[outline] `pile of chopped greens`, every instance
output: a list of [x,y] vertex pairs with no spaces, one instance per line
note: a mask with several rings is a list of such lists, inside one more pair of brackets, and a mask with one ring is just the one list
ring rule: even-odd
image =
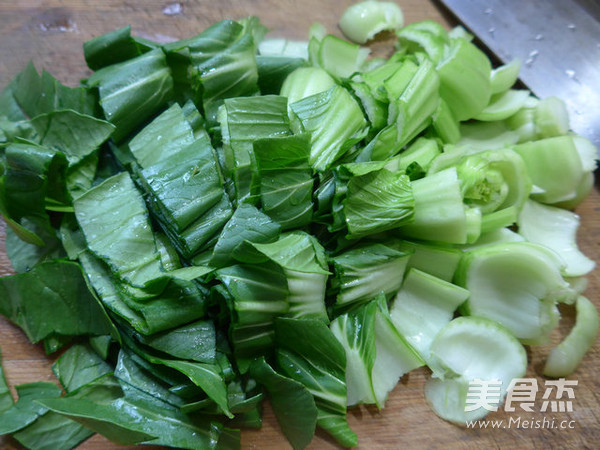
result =
[[381,409],[402,375],[423,365],[432,370],[424,392],[436,414],[457,424],[486,415],[486,409],[465,410],[469,380],[503,380],[502,398],[511,379],[524,376],[528,360],[523,346],[546,344],[559,319],[558,303],[577,305],[577,324],[550,355],[544,374],[563,378],[574,371],[597,336],[599,315],[582,293],[594,263],[578,250],[575,238],[580,219],[572,211],[592,188],[597,151],[591,142],[570,132],[564,104],[556,98],[536,99],[526,90],[513,88],[519,73],[518,61],[496,68],[461,27],[448,31],[431,20],[402,26],[402,13],[389,5],[365,2],[366,16],[356,9],[344,15],[342,30],[362,43],[382,29],[398,29],[394,52],[389,58],[369,57],[369,49],[329,34],[316,23],[306,43],[264,38],[266,30],[256,18],[220,21],[192,38],[161,45],[135,36],[125,27],[84,43],[85,60],[94,73],[72,89],[29,64],[0,95],[0,211],[7,225],[6,249],[17,274],[0,278],[0,312],[57,358],[52,368],[62,387],[46,382],[19,385],[16,404],[0,375],[0,434],[10,434],[28,449],[72,448],[96,432],[119,444],[149,443],[182,448],[240,448],[240,428],[261,426],[261,402],[268,397],[284,434],[295,449],[307,446],[319,426],[343,446],[357,446],[357,437],[347,424],[347,407],[372,403]]

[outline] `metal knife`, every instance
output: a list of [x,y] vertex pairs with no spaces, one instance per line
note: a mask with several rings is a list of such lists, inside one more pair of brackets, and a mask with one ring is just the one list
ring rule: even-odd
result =
[[520,80],[536,95],[541,98],[555,96],[566,102],[572,130],[588,138],[600,149],[600,5],[597,1],[553,0],[439,0],[501,61],[506,63],[518,57],[522,62]]

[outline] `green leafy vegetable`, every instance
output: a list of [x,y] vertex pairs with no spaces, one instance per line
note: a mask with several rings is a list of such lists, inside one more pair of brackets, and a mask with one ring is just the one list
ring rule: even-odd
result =
[[356,446],[357,437],[348,426],[346,416],[346,388],[345,375],[346,359],[344,350],[326,325],[319,320],[278,318],[275,323],[275,331],[276,341],[279,347],[277,353],[277,361],[283,373],[289,377],[305,385],[308,390],[313,394],[318,412],[317,419],[317,425],[329,432],[342,446]]
[[3,92],[0,98],[0,111],[11,121],[19,121],[33,118],[39,115],[58,110],[73,110],[81,114],[95,116],[98,108],[94,94],[83,87],[75,88],[66,87],[60,83],[45,70],[39,75],[31,62],[23,71],[19,73]]
[[328,90],[305,98],[289,105],[292,111],[291,122],[292,130],[297,133],[301,131],[310,133],[312,146],[309,161],[312,167],[317,170],[324,170],[329,168],[355,144],[363,138],[367,130],[367,123],[358,104],[344,88],[336,85]]
[[57,238],[54,230],[49,227],[42,225],[24,218],[20,221],[28,229],[34,232],[43,241],[43,245],[38,245],[26,242],[20,238],[18,234],[9,227],[6,230],[6,250],[12,266],[16,273],[23,273],[28,271],[40,263],[63,257],[64,253],[61,241]]
[[254,196],[258,195],[258,188],[256,160],[253,150],[253,142],[258,139],[279,136],[284,136],[290,134],[290,130],[285,98],[278,96],[258,96],[226,99],[220,112],[219,119],[223,138],[226,167],[235,184],[236,198],[239,203],[247,201],[254,201]]
[[283,229],[291,229],[306,226],[311,222],[313,210],[312,195],[314,182],[309,162],[310,147],[308,135],[297,135],[293,136],[258,140],[254,142],[253,149],[257,162],[260,179],[260,195],[262,207],[266,214],[281,225]]
[[141,342],[155,349],[171,355],[175,357],[205,363],[215,364],[216,360],[216,337],[214,323],[209,320],[201,320],[190,324],[182,326],[172,330],[150,336],[140,336]]
[[350,305],[358,305],[370,301],[381,292],[390,299],[400,288],[405,270],[411,255],[380,243],[376,243],[349,250],[333,258],[333,263],[335,270],[335,276],[332,282],[332,288],[337,292],[336,303],[341,309]]
[[13,434],[13,436],[19,443],[27,448],[45,450],[70,449],[75,447],[93,435],[94,432],[80,424],[58,414],[52,412],[48,412],[29,425]]
[[80,254],[80,259],[90,283],[103,305],[110,311],[126,321],[136,330],[144,334],[152,334],[179,326],[204,316],[206,312],[207,302],[205,291],[193,282],[175,279],[168,281],[163,291],[154,295],[138,291],[137,294],[143,294],[142,298],[136,298],[133,292],[119,281],[115,279],[107,265],[90,253]]
[[352,178],[348,184],[348,191],[343,209],[349,233],[349,237],[354,238],[367,234],[372,234],[400,227],[412,221],[415,201],[412,192],[411,185],[407,176],[401,172],[394,173],[384,168],[384,169]]
[[258,71],[256,59],[256,48],[263,32],[262,25],[253,22],[245,24],[229,21],[223,21],[212,26],[196,37],[189,45],[190,58],[192,66],[192,83],[201,83],[204,111],[210,124],[216,122],[217,111],[224,99],[251,95],[258,92]]
[[61,389],[56,384],[47,382],[38,382],[16,386],[18,397],[18,401],[11,407],[3,411],[0,415],[0,435],[13,433],[24,428],[32,423],[39,417],[46,413],[49,410],[39,403],[40,400],[59,397],[61,394]]
[[65,335],[96,335],[107,334],[111,332],[108,318],[101,305],[97,302],[89,291],[82,274],[81,268],[78,264],[61,260],[38,265],[27,273],[0,278],[0,312],[21,327],[31,342],[36,343],[54,333]]
[[84,43],[83,46],[84,57],[89,68],[93,70],[97,70],[103,67],[122,62],[140,55],[145,49],[137,43],[135,38],[131,36],[131,27],[127,26],[96,37]]
[[[68,202],[65,181],[67,163],[65,155],[32,143],[10,143],[4,150],[6,167],[3,179],[3,202],[4,216],[15,221],[18,225],[24,217],[32,220],[35,228],[36,225],[49,228],[49,219],[46,209],[48,199],[52,199],[58,203],[63,204]],[[30,243],[42,245],[39,241],[26,240]],[[19,229],[12,228],[15,233],[20,234]]]
[[253,265],[236,265],[217,270],[217,277],[222,282],[227,294],[225,299],[231,312],[231,322],[230,330],[233,349],[240,370],[245,373],[249,367],[253,358],[264,354],[272,349],[274,338],[273,324],[276,317],[286,314],[289,310],[287,280],[281,268],[273,263],[265,263]]
[[286,315],[295,318],[315,318],[320,319],[327,323],[329,319],[326,311],[325,298],[327,280],[329,273],[324,249],[314,237],[303,232],[294,232],[283,235],[275,242],[268,244],[252,244],[256,249],[282,268],[287,281],[289,310]]
[[71,347],[57,360],[53,366],[53,371],[67,392],[75,391],[84,386],[108,373],[112,372],[110,365],[106,362],[88,346],[76,344]]
[[576,304],[577,320],[572,332],[550,352],[544,371],[547,376],[565,376],[575,371],[598,334],[598,311],[583,295],[594,263],[579,252],[575,237],[580,218],[573,212],[593,187],[598,152],[592,142],[571,132],[565,103],[557,98],[539,99],[518,87],[519,61],[495,68],[464,28],[448,30],[431,19],[402,26],[403,12],[392,3],[368,1],[350,7],[339,22],[343,33],[361,44],[388,29],[396,43],[386,57],[369,57],[370,49],[332,35],[318,22],[310,28],[306,41],[264,38],[267,30],[256,17],[221,21],[189,38],[163,44],[133,35],[127,26],[84,43],[84,58],[93,73],[76,88],[68,88],[30,64],[0,93],[0,213],[8,226],[5,250],[17,274],[0,278],[0,312],[50,355],[60,352],[52,367],[61,387],[46,382],[19,386],[16,404],[0,371],[0,434],[11,433],[25,448],[72,449],[96,432],[117,443],[224,450],[240,448],[240,429],[262,426],[261,403],[267,394],[284,435],[296,450],[310,445],[318,426],[344,447],[359,445],[346,417],[351,406],[363,403],[381,409],[403,375],[425,364],[433,373],[424,393],[436,414],[454,423],[485,417],[486,408],[467,409],[471,383],[503,382],[494,406],[499,406],[512,379],[524,376],[527,360],[523,345],[545,344],[560,318],[558,303]]
[[70,165],[76,164],[94,151],[109,138],[115,128],[111,123],[71,110],[56,110],[35,117],[30,122],[36,133],[34,140],[45,147],[64,153]]
[[213,256],[210,261],[211,265],[218,267],[226,266],[236,260],[243,262],[255,262],[259,261],[256,257],[252,255],[250,243],[267,243],[276,240],[279,235],[281,229],[280,225],[251,205],[244,204],[238,207],[230,220],[223,229],[215,245],[213,252]]
[[[154,241],[146,207],[140,194],[125,171],[112,177],[90,190],[74,202],[76,216],[90,249],[109,264],[118,275],[134,286],[143,287],[150,283],[162,274],[159,257]],[[120,219],[116,234],[114,225],[116,218]]]
[[147,53],[125,61],[105,67],[94,73],[87,81],[89,87],[97,87],[100,98],[99,102],[107,120],[117,127],[112,137],[118,141],[122,139],[165,106],[173,97],[173,80],[170,69],[167,65],[165,53],[158,48]]
[[375,340],[375,316],[378,305],[374,302],[369,302],[354,312],[338,316],[330,325],[331,331],[344,348],[346,356],[346,363],[345,372],[347,392],[347,405],[350,406],[362,403],[375,403],[375,397],[372,373],[376,355]]
[[[317,422],[317,409],[314,398],[306,387],[299,382],[281,375],[272,369],[264,359],[259,359],[252,364],[251,374],[264,385],[269,395],[270,401],[282,430],[295,449],[305,448],[312,440]],[[294,412],[288,407],[295,404]]]

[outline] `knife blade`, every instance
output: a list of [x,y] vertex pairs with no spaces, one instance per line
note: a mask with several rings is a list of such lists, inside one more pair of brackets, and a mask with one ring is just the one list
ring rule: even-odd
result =
[[486,0],[438,0],[453,14],[504,64],[516,58],[521,60],[520,80],[537,96],[541,98],[556,96],[566,103],[572,130],[590,139],[600,151],[600,18],[596,18],[589,13],[599,12],[598,4],[589,3],[587,10],[574,0]]

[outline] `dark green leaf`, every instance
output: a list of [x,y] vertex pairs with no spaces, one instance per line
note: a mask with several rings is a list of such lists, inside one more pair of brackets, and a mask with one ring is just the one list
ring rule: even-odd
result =
[[255,140],[253,148],[257,161],[260,178],[260,193],[262,208],[271,218],[281,224],[282,229],[298,228],[309,224],[312,217],[313,203],[312,205],[313,183],[312,169],[309,164],[310,146],[310,136],[303,134],[294,136]]
[[246,372],[249,364],[254,357],[271,353],[273,345],[273,319],[289,311],[287,281],[281,268],[273,263],[259,265],[235,265],[217,271],[217,277],[224,285],[221,290],[231,310],[232,322],[230,330],[233,349],[239,368],[242,373]]
[[[15,97],[14,93],[18,86],[19,82],[18,78],[24,75],[17,75],[4,89],[0,95],[0,117],[4,117],[1,129],[4,131],[9,129],[9,127],[15,127],[15,131],[19,132],[17,123],[26,121],[28,117],[19,105]],[[31,69],[35,70],[31,62],[24,71],[31,70]]]
[[78,225],[74,214],[65,214],[62,219],[59,231],[60,239],[69,259],[74,260],[78,259],[79,255],[87,250],[87,245],[82,232]]
[[[140,391],[169,404],[178,407],[182,406],[184,402],[180,397],[171,392],[165,382],[154,375],[136,362],[141,359],[127,350],[121,349],[118,356],[118,359],[114,374],[119,381],[126,398],[129,396],[137,396]],[[147,361],[141,360],[148,364]]]
[[21,429],[34,422],[40,416],[46,413],[47,409],[36,401],[40,400],[60,397],[62,391],[56,384],[45,382],[38,382],[16,386],[18,397],[18,401],[10,408],[0,414],[0,435],[13,433]]
[[[10,121],[5,115],[0,115],[0,143],[12,142],[21,139],[30,139],[34,133],[34,131],[29,122],[25,119],[16,122]],[[0,97],[0,102],[2,101]],[[2,106],[0,106],[1,111]]]
[[46,224],[48,220],[46,209],[47,198],[51,198],[59,202],[67,202],[67,196],[65,180],[67,163],[64,154],[55,152],[49,149],[31,143],[12,143],[5,148],[6,166],[6,172],[4,178],[4,199],[6,209],[12,219],[19,222],[22,217],[33,218]]
[[229,409],[227,394],[227,389],[219,366],[212,364],[207,364],[178,360],[165,359],[154,355],[144,349],[133,341],[129,341],[128,345],[140,356],[151,363],[165,366],[175,370],[184,375],[204,392],[210,399],[216,403],[224,414],[231,418],[233,416]]
[[73,341],[73,336],[67,336],[59,334],[54,333],[44,339],[43,342],[44,348],[46,355],[50,355],[54,353],[68,345]]
[[[51,411],[47,411],[28,426],[14,433],[13,437],[23,445],[30,449],[67,450],[75,447],[80,443],[95,433],[89,429],[66,417]],[[83,387],[73,395],[79,398],[85,398],[98,401],[108,401],[121,393],[109,374]]]
[[89,68],[93,70],[97,70],[110,65],[122,62],[140,55],[142,52],[140,47],[131,36],[131,27],[127,26],[96,37],[88,41],[84,42],[83,47],[84,57]]
[[232,412],[237,415],[247,413],[252,411],[259,407],[263,399],[263,394],[256,387],[256,382],[252,380],[245,385],[240,381],[232,381],[227,385],[228,397],[228,403]]
[[232,263],[236,260],[248,263],[258,262],[265,259],[249,244],[256,243],[266,243],[275,241],[278,237],[281,230],[280,225],[272,220],[266,215],[253,206],[248,204],[242,204],[236,210],[231,218],[225,226],[220,235],[213,251],[213,256],[210,261],[210,265],[217,267],[222,267]]
[[109,335],[104,335],[100,336],[93,336],[89,338],[89,343],[91,348],[104,360],[108,359],[108,354],[113,338]]
[[258,90],[257,82],[258,76],[255,55],[256,54],[254,31],[259,28],[251,21],[245,26],[241,23],[230,20],[225,20],[214,24],[195,37],[167,44],[163,46],[178,82],[184,84],[188,94],[192,91],[192,96],[201,90],[203,107],[208,122],[212,125],[216,123],[217,108],[222,104],[222,99],[255,94]]
[[[97,151],[86,156],[78,163],[69,167],[67,171],[67,180],[66,178],[67,189],[72,199],[76,199],[92,187],[93,184],[96,180],[99,162],[99,156]],[[70,212],[72,212],[72,206]]]
[[64,153],[71,165],[79,162],[98,148],[101,144],[107,140],[115,129],[114,125],[102,120],[70,110],[58,110],[36,116],[30,122],[36,132],[34,140],[45,147]]
[[317,273],[325,275],[329,274],[327,262],[324,249],[315,237],[303,231],[298,231],[282,234],[278,240],[270,243],[252,243],[252,246],[267,257],[285,269],[293,271],[309,273]]
[[158,163],[167,161],[181,149],[186,147],[195,141],[194,131],[185,117],[184,112],[179,105],[175,103],[157,117],[130,140],[128,146],[132,154],[141,168],[146,169]]
[[220,201],[224,193],[223,184],[215,154],[207,134],[203,133],[200,138],[182,148],[175,149],[169,154],[165,148],[161,149],[162,153],[169,157],[139,172],[140,180],[147,191],[154,197],[151,204],[159,207],[157,213],[174,232],[182,232],[203,216]]
[[89,291],[78,264],[64,261],[42,263],[26,273],[0,278],[0,312],[21,327],[33,343],[37,342],[54,333],[65,335],[79,335],[87,334],[96,335],[111,333],[110,322],[104,310]]
[[13,434],[13,438],[26,448],[38,450],[68,450],[76,447],[95,433],[91,430],[68,418],[52,412],[48,412],[42,416],[38,418],[33,423]]
[[307,66],[307,61],[301,58],[281,56],[265,56],[259,55],[256,57],[258,72],[258,83],[260,90],[263,95],[270,94],[279,94],[282,85],[286,77],[297,68]]
[[43,401],[44,405],[53,411],[77,421],[117,443],[124,444],[134,444],[149,441],[153,444],[174,447],[196,449],[208,449],[215,448],[222,432],[230,432],[230,430],[224,430],[221,424],[200,418],[192,418],[180,412],[178,408],[133,387],[126,391],[126,397],[119,397],[117,391],[112,392],[108,391],[104,392],[101,397],[87,393],[79,393],[70,397]]
[[302,383],[278,374],[267,364],[264,358],[260,358],[253,363],[250,369],[251,375],[264,386],[268,393],[270,401],[281,429],[294,449],[303,449],[310,443],[313,437],[317,421],[317,408],[312,394]]
[[80,344],[76,344],[72,346],[53,364],[52,369],[54,373],[67,393],[72,392],[112,371],[110,365],[103,360],[100,356],[87,345]]
[[130,323],[133,328],[143,334],[151,334],[179,326],[204,316],[206,312],[206,296],[195,282],[175,279],[168,281],[164,291],[158,294],[148,294],[143,291],[135,291],[137,295],[144,294],[144,297],[136,298],[133,288],[129,287],[114,279],[108,267],[99,259],[88,253],[83,253],[79,257],[91,284],[105,306],[114,313]]
[[43,240],[45,245],[41,246],[35,245],[24,241],[10,228],[6,228],[6,252],[11,262],[13,269],[18,273],[23,273],[43,262],[64,257],[65,255],[61,242],[56,236],[56,232],[52,229],[52,231],[46,226],[36,225],[36,223],[24,218],[21,223]]
[[175,357],[199,362],[215,364],[216,354],[216,339],[214,323],[209,320],[202,320],[191,324],[182,326],[173,330],[145,337],[140,335],[140,341],[146,345]]
[[121,140],[155,114],[173,98],[173,80],[163,50],[156,49],[127,61],[106,67],[94,73],[88,80],[88,86],[99,88],[100,104],[107,120],[117,127],[112,137],[117,141]]
[[227,391],[218,367],[214,365],[184,361],[166,360],[154,358],[150,362],[156,362],[179,371],[187,376],[190,380],[204,391],[221,409],[227,417],[232,418],[233,414],[229,411]]
[[121,172],[88,191],[74,202],[76,216],[91,251],[107,262],[115,273],[134,286],[143,287],[164,275],[156,248],[147,210],[142,197],[135,187],[127,172]]
[[177,41],[163,45],[165,52],[173,52],[180,51],[185,49],[189,50],[193,64],[200,64],[212,58],[224,50],[237,41],[243,32],[243,26],[238,22],[231,20],[223,20],[213,24],[197,35],[187,39]]
[[348,183],[348,192],[344,204],[344,215],[345,215],[350,237],[355,238],[396,228],[411,222],[414,210],[414,200],[409,178],[401,172],[392,172],[384,168],[380,170],[371,172],[361,176],[353,177]]
[[183,257],[190,258],[215,244],[220,232],[231,217],[233,213],[232,205],[227,193],[223,192],[222,196],[217,203],[204,214],[180,233],[176,233],[171,231],[165,227],[164,231]]
[[179,269],[182,267],[181,261],[176,249],[165,234],[158,232],[155,235],[155,241],[158,251],[160,255],[160,260],[163,267],[167,272]]
[[238,204],[246,201],[255,202],[259,191],[257,167],[253,151],[253,143],[257,139],[288,135],[290,131],[287,109],[287,101],[284,97],[272,95],[251,97],[229,98],[225,100],[224,107],[220,110],[219,117],[223,139],[226,170],[234,182]]
[[327,326],[320,320],[279,318],[275,322],[275,334],[278,347],[277,354],[277,360],[280,368],[285,375],[303,384],[314,397],[318,412],[317,424],[331,434],[342,446],[357,446],[357,437],[348,426],[346,416],[346,387],[345,378],[346,358],[344,349]]
[[10,121],[22,120],[57,110],[70,109],[86,115],[95,116],[97,110],[96,97],[85,88],[70,88],[61,84],[46,71],[39,75],[31,62],[27,67],[17,75],[5,90],[0,98],[0,115],[6,115]]
[[310,133],[312,147],[309,161],[312,167],[317,170],[327,170],[355,144],[365,137],[368,129],[368,124],[359,105],[349,92],[337,85],[328,90],[305,98],[290,105],[292,112],[292,128],[295,133],[302,132]]
[[[122,400],[116,400],[112,403],[106,404],[97,404],[89,400],[74,398],[60,398],[56,399],[41,401],[40,404],[54,412],[78,422],[90,429],[101,434],[112,441],[122,445],[130,445],[152,440],[154,436],[146,432],[149,426],[144,427],[139,424],[139,414],[136,408],[129,405]],[[145,418],[141,422],[147,422]]]
[[224,50],[213,57],[201,63],[197,63],[198,57],[192,53],[193,77],[197,78],[203,89],[203,103],[205,115],[208,122],[213,124],[217,122],[216,118],[218,109],[225,99],[252,95],[258,93],[258,72],[257,68],[255,43],[252,34],[243,34],[239,39]]

